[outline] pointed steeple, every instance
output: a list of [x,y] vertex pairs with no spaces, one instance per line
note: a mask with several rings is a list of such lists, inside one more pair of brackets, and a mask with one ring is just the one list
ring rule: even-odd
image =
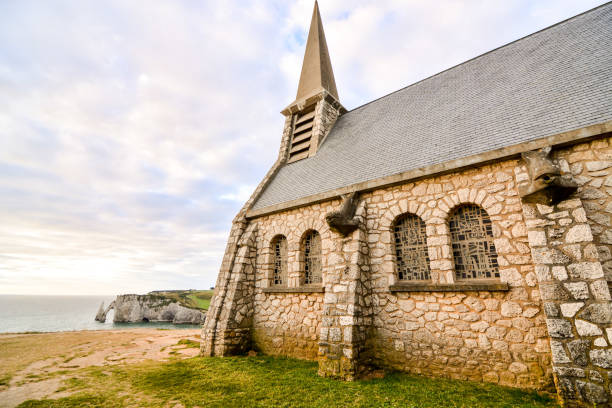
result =
[[306,46],[296,100],[280,112],[287,117],[281,151],[281,155],[290,163],[316,155],[319,146],[332,128],[338,116],[346,112],[345,108],[340,104],[330,59],[317,2],[315,1],[311,24]]
[[325,90],[337,100],[339,99],[331,63],[317,1],[315,0],[314,8],[308,37],[304,57],[302,69],[297,93],[296,100],[300,99]]

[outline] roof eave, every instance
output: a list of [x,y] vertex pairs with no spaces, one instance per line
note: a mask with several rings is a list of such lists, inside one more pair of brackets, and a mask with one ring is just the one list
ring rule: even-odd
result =
[[246,213],[247,218],[254,218],[280,212],[334,199],[342,195],[355,191],[364,192],[412,181],[426,177],[430,177],[470,167],[483,165],[489,162],[516,157],[523,152],[537,149],[547,146],[556,146],[576,144],[612,132],[612,120],[600,123],[538,139],[485,152],[474,155],[445,162],[413,169],[400,173],[350,185],[336,189],[290,201],[254,210],[250,209]]

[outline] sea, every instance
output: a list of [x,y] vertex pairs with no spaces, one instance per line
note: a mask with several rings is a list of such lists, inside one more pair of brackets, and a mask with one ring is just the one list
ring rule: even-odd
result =
[[176,325],[169,323],[146,322],[134,323],[113,323],[113,311],[108,312],[106,323],[95,322],[96,314],[102,301],[106,306],[114,300],[115,296],[64,296],[0,295],[0,333],[47,332],[86,330],[106,330],[129,329],[141,327],[167,329],[191,329],[201,327],[197,325]]

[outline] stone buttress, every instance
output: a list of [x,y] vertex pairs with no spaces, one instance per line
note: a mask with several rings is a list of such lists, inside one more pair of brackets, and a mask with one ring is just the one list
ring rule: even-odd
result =
[[237,222],[233,226],[214,294],[203,331],[202,354],[206,356],[223,356],[244,353],[250,349],[250,331],[253,310],[252,306],[255,287],[255,269],[256,249],[255,245],[256,223],[246,226],[246,222]]
[[[609,371],[612,367],[612,348],[610,342],[612,335],[612,303],[608,286],[582,201],[576,194],[560,201],[545,204],[523,200],[523,211],[528,231],[528,237],[542,299],[550,341],[554,377],[558,393],[563,405],[568,407],[597,406],[607,406],[611,404]],[[530,176],[524,167],[516,167],[517,184],[528,184]]]
[[355,218],[359,226],[346,236],[336,232],[334,241],[335,249],[329,258],[330,267],[324,280],[325,290],[322,326],[319,336],[319,375],[347,380],[353,380],[369,368],[366,342],[372,319],[371,296],[369,269],[369,248],[365,229],[366,209],[363,201],[356,211]]

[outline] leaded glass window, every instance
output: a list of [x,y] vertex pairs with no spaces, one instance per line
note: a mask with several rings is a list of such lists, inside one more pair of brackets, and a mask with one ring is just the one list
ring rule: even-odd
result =
[[303,250],[304,280],[304,284],[319,284],[322,282],[321,261],[321,239],[319,234],[315,231],[309,231],[303,239]]
[[470,279],[499,278],[496,248],[493,242],[492,223],[487,213],[481,207],[474,205],[466,205],[456,209],[449,219],[449,224],[455,268],[456,279]]
[[273,265],[274,269],[273,274],[273,284],[281,286],[287,285],[287,241],[285,237],[281,235],[276,237],[272,242],[273,260]]
[[412,214],[407,214],[400,217],[394,224],[393,228],[396,270],[399,280],[430,280],[430,271],[427,245],[426,228],[425,224],[420,217]]

